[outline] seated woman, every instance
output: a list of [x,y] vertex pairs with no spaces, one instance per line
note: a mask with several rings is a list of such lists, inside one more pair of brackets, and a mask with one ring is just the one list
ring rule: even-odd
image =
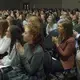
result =
[[[36,25],[29,25],[29,24],[25,26],[25,32],[23,34],[23,38],[26,43],[24,46],[24,49],[19,42],[18,44],[17,42],[16,47],[18,52],[20,56],[19,55],[21,62],[22,68],[24,68],[24,70],[22,69],[21,68],[16,66],[17,68],[17,70],[15,69],[14,69],[10,72],[8,73],[10,80],[14,80],[12,79],[17,80],[44,80],[45,78],[44,70],[43,66],[43,62],[44,52],[42,46],[42,42],[41,31],[40,27],[41,28],[40,24]],[[20,71],[18,72],[16,72],[18,69],[20,68]],[[14,74],[15,77],[14,77],[10,74]]]
[[10,42],[11,42],[10,38],[8,38],[4,35],[6,35],[6,33],[8,26],[8,22],[5,20],[0,20],[0,59],[1,59],[6,55],[8,54],[6,52],[9,46],[10,46]]
[[[22,43],[22,37],[21,30],[19,29],[20,28],[14,25],[13,25],[9,27],[8,28],[6,33],[6,37],[10,39],[12,41],[10,43],[6,43],[10,45],[8,46],[6,51],[7,51],[8,54],[1,59],[0,62],[1,62],[0,66],[3,66],[1,68],[10,66],[17,65],[18,60],[15,59],[19,59],[15,56],[17,56],[16,52],[17,54],[16,47],[16,41],[20,41],[18,42]],[[5,40],[5,42],[6,42],[6,41]]]
[[71,21],[67,19],[61,19],[63,20],[59,20],[58,24],[59,38],[55,37],[52,38],[53,42],[57,45],[56,46],[60,60],[61,63],[64,69],[65,70],[72,69],[74,67],[75,63],[75,53],[74,55],[75,51],[75,38],[73,36],[73,26]]

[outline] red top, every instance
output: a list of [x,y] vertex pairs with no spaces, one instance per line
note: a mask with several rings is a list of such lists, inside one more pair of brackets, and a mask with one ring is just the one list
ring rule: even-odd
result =
[[68,38],[68,39],[63,41],[59,46],[60,47],[57,47],[58,50],[60,54],[60,60],[64,68],[65,69],[69,69],[73,67],[74,65],[74,59],[75,45],[75,38],[73,37],[72,37]]

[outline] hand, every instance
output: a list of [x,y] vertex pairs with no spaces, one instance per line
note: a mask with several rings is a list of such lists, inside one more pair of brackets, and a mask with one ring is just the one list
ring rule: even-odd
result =
[[52,41],[58,46],[59,46],[59,41],[57,37],[52,37]]
[[56,37],[52,37],[52,40],[55,44],[58,43],[58,38]]
[[22,55],[24,54],[24,48],[18,41],[16,44],[16,48],[19,54]]

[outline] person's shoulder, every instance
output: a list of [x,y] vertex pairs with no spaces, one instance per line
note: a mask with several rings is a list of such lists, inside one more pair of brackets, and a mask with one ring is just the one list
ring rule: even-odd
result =
[[11,38],[10,38],[6,36],[5,36],[1,39],[5,42],[11,42]]
[[69,44],[70,42],[73,43],[71,42],[75,43],[75,38],[74,37],[70,37],[67,41]]
[[35,51],[33,52],[40,54],[38,53],[43,54],[44,53],[43,48],[39,45],[38,44],[35,48]]

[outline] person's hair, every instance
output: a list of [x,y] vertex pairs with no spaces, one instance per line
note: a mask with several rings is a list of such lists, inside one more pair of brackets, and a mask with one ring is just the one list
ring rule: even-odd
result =
[[47,17],[51,16],[52,18],[52,22],[55,23],[56,23],[56,18],[54,14],[52,15],[52,14]]
[[70,16],[66,16],[66,18],[70,20],[71,22],[72,20],[72,18]]
[[2,15],[2,19],[4,20],[8,17],[6,15]]
[[0,20],[0,28],[2,31],[1,37],[5,36],[8,26],[8,22],[5,20]]
[[40,26],[40,22],[41,22],[40,18],[36,16],[31,16],[27,19],[32,23],[29,25],[35,25]]
[[15,25],[11,25],[10,28],[11,40],[10,51],[10,53],[13,47],[17,40],[18,41],[22,44],[20,45],[23,45],[23,40],[22,33],[20,29],[20,28]]
[[20,28],[22,33],[24,32],[24,28],[20,20],[18,19],[16,20],[16,24],[14,24]]
[[68,37],[73,35],[73,26],[72,21],[66,18],[67,19],[62,19],[58,21],[58,24],[62,24],[63,28],[64,28],[65,36]]
[[33,38],[33,44],[38,44],[42,45],[42,39],[41,28],[41,24],[39,18],[35,16],[31,16],[29,19],[31,20],[31,24],[27,24],[29,25],[25,26],[25,29],[27,26],[30,32],[30,35],[31,33],[34,37]]
[[27,28],[29,29],[29,33],[33,35],[33,43],[34,45],[39,44],[42,46],[42,42],[43,38],[42,40],[41,28],[38,26],[36,26],[32,25],[34,26],[28,25],[24,28],[28,27]]
[[[9,25],[15,25],[16,24],[16,20],[11,16],[8,16],[7,19],[9,20]],[[10,19],[8,19],[8,18],[9,18]]]

